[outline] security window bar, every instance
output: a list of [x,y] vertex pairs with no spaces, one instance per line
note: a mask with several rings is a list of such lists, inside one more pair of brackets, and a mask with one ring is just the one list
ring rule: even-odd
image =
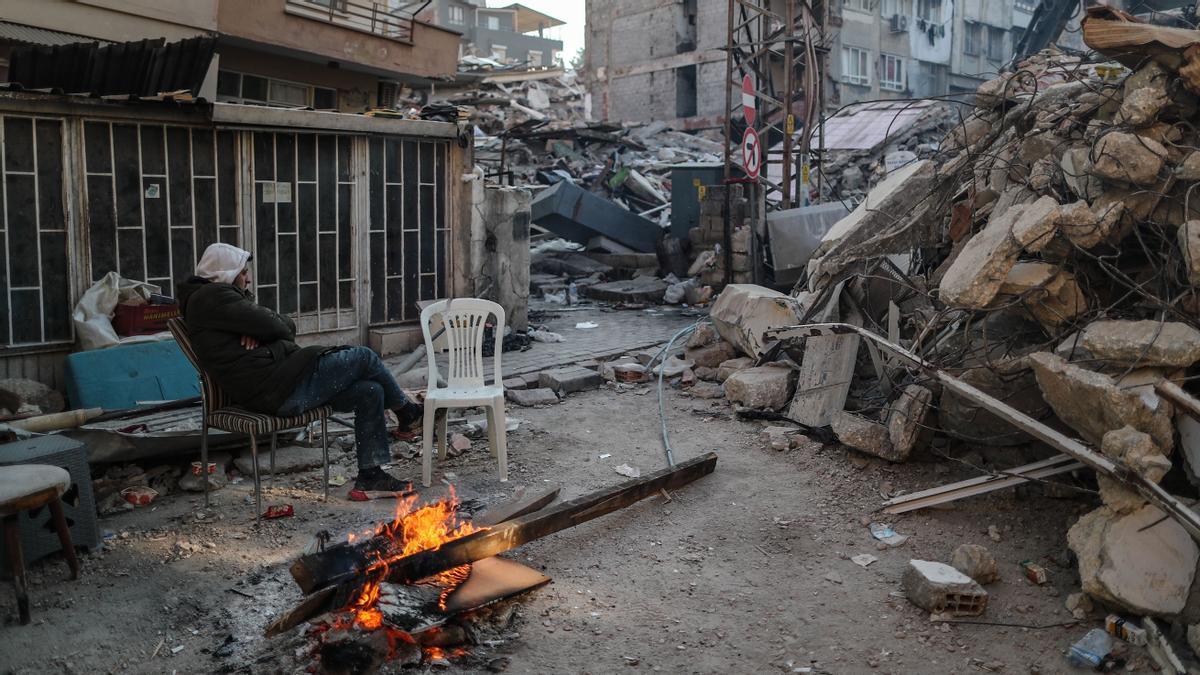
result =
[[317,317],[308,333],[357,326],[355,309],[352,219],[355,190],[352,167],[352,135],[258,132],[253,134],[253,166],[255,217],[255,289],[260,303],[282,314]]
[[446,143],[426,142],[389,137],[371,139],[369,144],[370,174],[370,224],[371,324],[377,325],[411,322],[419,319],[418,301],[445,298],[448,271],[448,223],[446,219],[446,171],[448,147]]
[[84,121],[86,220],[90,278],[94,282],[113,270],[126,278],[159,285],[165,294],[174,295],[174,284],[189,277],[205,247],[219,241],[237,245],[241,238],[236,194],[237,142],[232,132],[171,125]]
[[73,340],[69,298],[68,242],[64,209],[63,174],[64,123],[59,119],[5,115],[0,117],[0,241],[0,349],[5,348],[69,342]]

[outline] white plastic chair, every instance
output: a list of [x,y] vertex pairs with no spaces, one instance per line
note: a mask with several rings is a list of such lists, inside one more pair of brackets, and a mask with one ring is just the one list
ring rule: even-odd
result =
[[[507,481],[506,423],[504,407],[504,391],[501,372],[501,356],[506,312],[499,304],[482,299],[464,298],[441,301],[428,306],[422,311],[420,319],[428,357],[428,381],[423,420],[423,485],[429,487],[432,481],[432,449],[435,421],[440,410],[473,407],[486,407],[489,445],[493,455],[497,457],[501,482]],[[439,378],[430,326],[434,316],[440,316],[449,360],[445,387],[437,387]],[[490,314],[496,316],[493,385],[486,384],[483,360],[483,339],[486,320]],[[437,430],[439,457],[444,461],[447,457],[447,415],[441,415]]]

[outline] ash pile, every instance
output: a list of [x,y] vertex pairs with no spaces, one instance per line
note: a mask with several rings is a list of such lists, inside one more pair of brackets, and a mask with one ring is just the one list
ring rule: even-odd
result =
[[[773,447],[797,449],[831,434],[843,445],[891,462],[904,462],[916,453],[984,445],[1011,447],[1014,458],[1040,459],[973,482],[891,498],[883,511],[896,514],[1036,478],[1071,473],[1096,493],[1096,504],[1070,528],[1068,538],[1083,595],[1072,596],[1073,611],[1094,605],[1137,619],[1166,652],[1171,634],[1180,659],[1188,659],[1188,641],[1200,656],[1200,520],[1191,506],[1200,494],[1200,408],[1195,381],[1200,361],[1200,203],[1200,136],[1195,125],[1200,103],[1200,32],[1151,26],[1101,6],[1084,23],[1085,38],[1099,54],[1086,59],[1046,50],[980,87],[973,108],[939,144],[937,155],[890,172],[852,213],[836,223],[807,262],[806,273],[789,297],[750,285],[730,285],[716,300],[710,313],[722,341],[701,348],[729,400],[782,422],[763,433]],[[938,597],[926,609],[979,615],[987,606],[975,581],[957,578],[967,589],[939,595],[928,590],[942,572],[915,568],[909,597]],[[1028,565],[1030,579],[1044,575],[1037,565]],[[717,362],[737,352],[742,361]]]

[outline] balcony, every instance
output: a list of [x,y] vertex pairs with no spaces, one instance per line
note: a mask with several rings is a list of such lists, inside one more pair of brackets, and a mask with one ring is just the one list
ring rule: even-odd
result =
[[429,4],[430,0],[407,2],[403,0],[388,0],[383,2],[346,0],[285,0],[285,11],[290,14],[374,35],[406,44],[413,44],[414,17]]

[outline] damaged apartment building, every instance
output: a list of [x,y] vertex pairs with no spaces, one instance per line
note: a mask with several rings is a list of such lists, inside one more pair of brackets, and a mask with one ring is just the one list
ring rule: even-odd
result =
[[[824,107],[831,112],[851,103],[881,99],[906,99],[969,93],[996,74],[1011,59],[1013,48],[1031,19],[1036,5],[1028,0],[836,0],[828,4],[827,57]],[[676,128],[715,128],[721,126],[726,102],[725,83],[728,3],[724,0],[687,0],[665,4],[648,0],[588,0],[587,75],[594,80],[594,117],[622,121],[674,120]],[[782,15],[783,1],[774,9]]]

